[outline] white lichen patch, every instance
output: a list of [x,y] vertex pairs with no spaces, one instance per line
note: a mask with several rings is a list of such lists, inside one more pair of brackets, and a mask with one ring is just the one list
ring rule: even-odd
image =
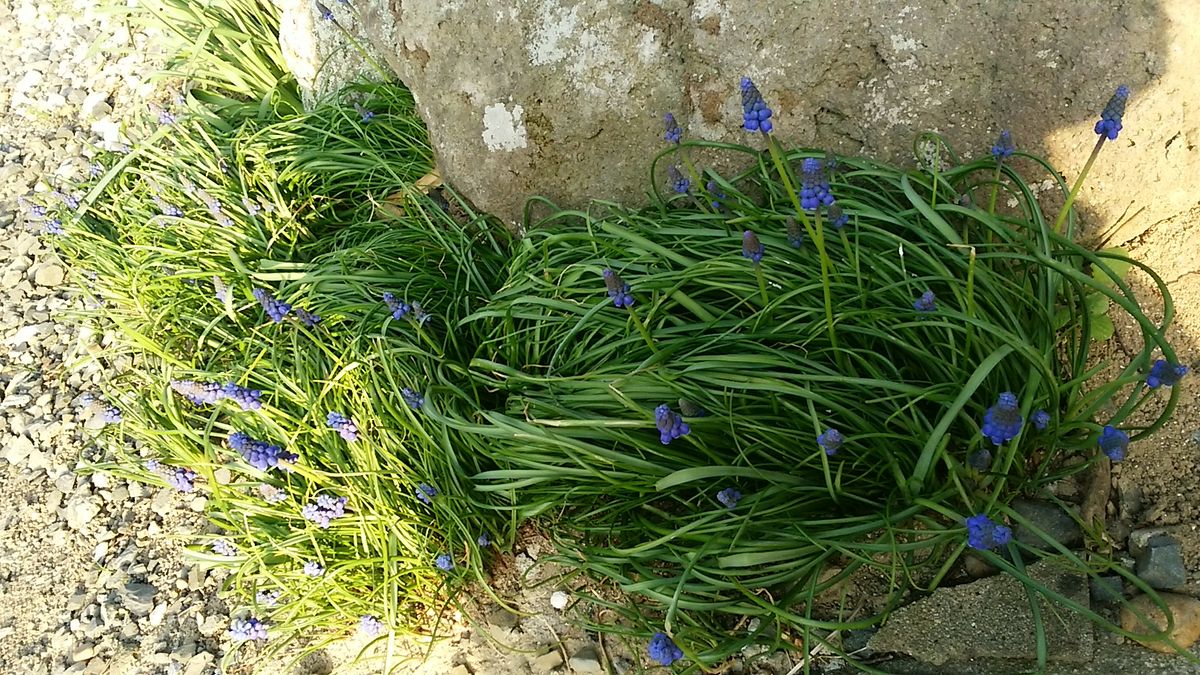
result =
[[692,19],[698,22],[703,20],[711,16],[716,16],[723,20],[727,18],[727,11],[723,4],[722,0],[696,0],[692,7]]
[[565,11],[555,0],[550,0],[542,5],[534,15],[540,17],[540,23],[534,26],[527,47],[532,65],[538,66],[554,64],[567,58],[569,51],[569,42],[578,29],[578,7],[572,7]]
[[658,41],[657,31],[652,29],[648,29],[640,36],[638,44],[638,54],[641,61],[648,64],[660,55],[660,45]]
[[487,148],[492,151],[513,151],[527,146],[527,135],[523,120],[523,107],[517,104],[513,104],[511,112],[503,102],[498,102],[488,106],[484,109],[482,138]]

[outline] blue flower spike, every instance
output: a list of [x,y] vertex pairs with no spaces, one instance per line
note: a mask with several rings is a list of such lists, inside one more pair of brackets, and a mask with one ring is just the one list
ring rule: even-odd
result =
[[620,308],[628,308],[632,306],[633,302],[630,286],[613,269],[604,269],[603,276],[608,296],[612,301],[615,307]]
[[673,114],[668,112],[664,116],[664,130],[665,128],[664,138],[667,142],[678,145],[681,141],[682,134],[682,130],[679,126]]
[[996,404],[986,410],[982,427],[982,434],[998,446],[1014,438],[1021,430],[1023,423],[1023,418],[1020,413],[1018,401],[1014,393],[1010,392],[1004,392],[999,396]]
[[1122,128],[1122,119],[1130,93],[1129,86],[1121,85],[1117,89],[1106,105],[1101,114],[1101,118],[1095,125],[1095,133],[1108,140],[1116,140]]
[[823,162],[819,159],[810,157],[803,160],[802,165],[801,188],[800,195],[802,208],[807,211],[816,211],[822,206],[831,207],[834,203],[834,198],[830,190],[830,185],[826,176]]
[[648,644],[647,653],[650,658],[655,661],[664,666],[669,666],[684,657],[682,650],[677,646],[669,636],[662,632],[657,632],[652,637]]
[[837,429],[829,428],[817,437],[817,443],[825,452],[827,456],[834,456],[844,443],[844,437]]
[[1015,152],[1015,147],[1009,130],[1002,130],[999,135],[996,142],[992,145],[991,152],[992,156],[997,159],[998,162],[1002,162],[1006,159],[1010,158]]
[[675,193],[680,194],[685,194],[689,192],[691,184],[689,179],[682,174],[679,164],[673,164],[668,167],[668,184]]
[[968,533],[968,545],[972,548],[978,550],[989,550],[1001,547],[1007,544],[1012,539],[1012,532],[1007,526],[1001,525],[993,521],[985,514],[981,513],[965,519]]
[[743,126],[748,132],[761,131],[765,136],[773,130],[771,119],[773,112],[766,104],[761,94],[753,82],[749,77],[743,77],[740,84],[743,113]]
[[1163,359],[1158,359],[1152,366],[1150,371],[1146,378],[1146,382],[1149,388],[1156,389],[1162,386],[1172,387],[1179,382],[1181,378],[1189,372],[1188,365],[1172,364]]
[[742,247],[742,255],[748,259],[756,265],[760,264],[765,251],[764,246],[756,234],[752,230],[747,230],[743,232]]
[[1130,440],[1128,434],[1110,425],[1106,425],[1103,429],[1098,441],[1099,447],[1112,462],[1119,462],[1123,460],[1127,452]]
[[265,642],[268,638],[267,625],[258,619],[253,617],[249,617],[246,619],[236,619],[231,622],[229,632],[229,636],[233,641],[240,642],[248,642],[252,641]]
[[1051,415],[1045,410],[1039,409],[1030,416],[1030,421],[1038,431],[1044,430],[1047,428],[1051,420]]
[[849,214],[848,216],[836,202],[828,206],[828,218],[829,222],[835,229],[840,230],[849,222]]
[[730,510],[734,509],[743,496],[737,488],[729,487],[718,492],[716,496],[717,501]]
[[936,311],[936,297],[933,291],[927,289],[918,299],[913,302],[913,307],[917,312],[930,313]]
[[801,248],[805,240],[805,235],[799,223],[793,217],[788,217],[786,220],[787,235],[789,244],[794,248]]
[[668,404],[661,404],[655,410],[656,427],[660,433],[660,442],[664,445],[668,445],[673,440],[690,433],[690,426],[677,414],[671,410]]

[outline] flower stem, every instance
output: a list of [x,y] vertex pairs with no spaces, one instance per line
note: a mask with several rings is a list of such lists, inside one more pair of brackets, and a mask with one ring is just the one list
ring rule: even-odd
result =
[[1082,170],[1066,199],[1054,224],[1053,231],[1058,234],[1062,234],[1062,226],[1086,178],[1106,139],[1105,135],[1101,135],[1098,140]]
[[998,194],[998,190],[1001,173],[1001,164],[998,159],[994,179],[989,202],[989,206],[988,210],[989,214],[994,215]]
[[629,314],[641,334],[652,352],[657,355],[659,352],[647,328],[636,313],[631,306],[629,309]]
[[838,355],[839,362],[844,356],[837,348],[838,346],[833,317],[830,277],[831,263],[826,248],[818,209],[816,217],[816,228],[810,221],[801,206],[800,201],[778,142],[773,137],[766,135],[770,154],[798,217],[816,246],[821,264],[821,274],[824,298],[827,329],[831,342],[831,346]]
[[764,274],[762,273],[761,263],[755,263],[754,267],[759,285],[764,310],[765,310],[769,302]]

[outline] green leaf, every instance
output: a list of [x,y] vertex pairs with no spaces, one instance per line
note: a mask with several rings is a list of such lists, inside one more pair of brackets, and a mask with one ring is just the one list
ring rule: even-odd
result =
[[1100,342],[1110,339],[1113,335],[1115,330],[1111,319],[1106,315],[1092,316],[1090,337],[1093,341]]
[[[1100,265],[1093,265],[1091,276],[1098,281],[1109,283],[1114,283],[1125,278],[1132,265],[1125,250],[1119,247],[1109,247],[1096,252],[1102,255],[1103,265],[1107,267],[1107,271]],[[1116,257],[1104,257],[1105,253]]]
[[1105,315],[1111,303],[1110,299],[1102,293],[1096,292],[1085,295],[1085,305],[1089,314],[1094,317]]

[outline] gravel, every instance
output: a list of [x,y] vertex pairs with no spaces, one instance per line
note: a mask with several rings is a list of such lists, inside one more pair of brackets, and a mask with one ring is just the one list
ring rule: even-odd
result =
[[[42,223],[29,218],[21,197],[43,202],[46,193],[85,176],[97,148],[112,149],[125,142],[119,120],[156,91],[146,78],[164,62],[154,35],[131,30],[117,17],[104,17],[93,0],[19,0],[0,4],[0,28],[7,50],[0,64],[0,490],[10,508],[0,518],[0,672],[36,675],[52,673],[129,674],[172,672],[205,675],[216,672],[227,610],[215,594],[220,580],[184,563],[176,536],[202,532],[205,524],[186,502],[104,473],[88,473],[86,464],[104,459],[91,440],[98,424],[98,408],[79,408],[74,401],[85,391],[96,392],[117,369],[104,355],[113,338],[94,327],[74,325],[65,315],[78,306],[69,289],[69,268],[43,241]],[[213,617],[203,634],[194,616]]]

